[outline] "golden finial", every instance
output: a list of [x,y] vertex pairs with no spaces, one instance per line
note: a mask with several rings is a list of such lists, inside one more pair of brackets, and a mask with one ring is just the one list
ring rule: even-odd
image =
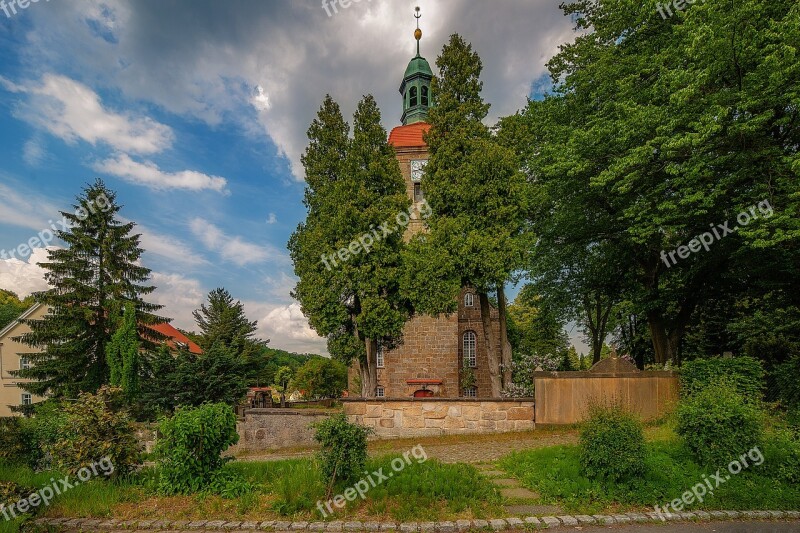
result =
[[422,37],[422,32],[419,26],[419,20],[421,17],[420,11],[420,7],[418,5],[415,9],[415,14],[414,16],[417,20],[417,27],[414,33],[414,36],[417,42],[417,54],[419,57],[419,42]]

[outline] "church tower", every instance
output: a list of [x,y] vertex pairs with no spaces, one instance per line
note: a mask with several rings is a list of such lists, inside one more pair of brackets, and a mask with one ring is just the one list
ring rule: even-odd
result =
[[422,37],[422,32],[418,25],[421,17],[417,6],[415,17],[417,21],[417,27],[414,34],[416,41],[416,55],[408,64],[399,90],[403,98],[403,111],[401,119],[403,126],[420,122],[426,122],[431,96],[430,90],[433,73],[427,60],[420,55],[420,41]]

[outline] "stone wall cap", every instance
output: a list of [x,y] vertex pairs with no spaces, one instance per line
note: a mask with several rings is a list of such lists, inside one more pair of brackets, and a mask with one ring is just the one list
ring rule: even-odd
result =
[[382,397],[371,398],[349,397],[340,399],[344,403],[367,402],[409,402],[413,403],[448,402],[462,402],[477,403],[486,402],[505,403],[528,402],[534,402],[535,398],[531,397],[511,398],[475,398],[459,397],[455,398],[449,397]]
[[250,408],[245,410],[245,416],[255,414],[257,415],[261,414],[284,415],[293,416],[291,415],[302,416],[318,416],[322,415],[329,416],[340,411],[333,409],[329,410],[309,409],[276,408]]

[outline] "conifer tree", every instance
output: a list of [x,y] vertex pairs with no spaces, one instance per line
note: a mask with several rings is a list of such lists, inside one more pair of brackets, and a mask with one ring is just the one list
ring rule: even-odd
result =
[[116,202],[116,195],[99,179],[78,196],[73,212],[61,212],[71,226],[57,233],[57,237],[66,243],[66,247],[48,250],[48,261],[39,265],[46,271],[45,277],[51,289],[34,294],[35,301],[51,308],[42,320],[24,320],[32,331],[21,336],[21,341],[32,347],[42,349],[40,353],[22,354],[31,359],[32,367],[16,372],[20,377],[35,380],[24,385],[25,390],[38,395],[49,394],[56,397],[76,397],[81,392],[94,392],[109,382],[110,372],[106,356],[106,348],[113,334],[110,316],[124,303],[132,307],[143,346],[148,348],[161,338],[152,329],[142,336],[142,328],[167,320],[152,314],[162,307],[145,301],[142,297],[149,294],[156,288],[146,284],[151,271],[138,263],[143,251],[139,245],[139,235],[133,233],[134,222],[122,223],[117,217],[120,207]]
[[208,294],[208,306],[201,304],[201,308],[194,311],[193,315],[202,335],[200,345],[205,350],[209,350],[216,342],[231,349],[240,356],[246,356],[252,353],[255,346],[254,335],[257,328],[257,322],[247,320],[243,305],[240,301],[235,301],[228,291],[223,288],[217,288]]
[[[354,119],[354,135],[351,142],[348,138],[348,128],[337,105],[328,95],[309,130],[310,143],[303,158],[308,185],[305,200],[309,215],[293,235],[289,246],[299,280],[294,292],[313,328],[319,333],[328,337],[329,353],[346,364],[358,359],[362,381],[362,395],[373,397],[377,386],[377,344],[398,338],[409,315],[409,307],[400,290],[402,240],[410,204],[393,148],[389,144],[374,97],[367,96],[359,103]],[[338,254],[340,250],[360,250],[354,253]],[[388,229],[388,233],[377,229],[382,225]]]
[[[525,179],[515,154],[499,142],[484,123],[489,107],[481,97],[482,83],[480,79],[482,63],[477,53],[459,35],[453,35],[437,60],[440,73],[432,81],[434,104],[429,113],[430,130],[425,138],[430,150],[430,158],[422,182],[422,188],[432,211],[427,221],[430,232],[418,236],[409,248],[407,272],[404,285],[418,309],[429,314],[452,313],[462,286],[474,287],[479,297],[483,326],[483,338],[488,356],[492,396],[500,396],[502,387],[511,383],[511,349],[507,341],[505,285],[522,265],[525,231]],[[497,295],[501,338],[497,339],[491,324],[490,294]]]

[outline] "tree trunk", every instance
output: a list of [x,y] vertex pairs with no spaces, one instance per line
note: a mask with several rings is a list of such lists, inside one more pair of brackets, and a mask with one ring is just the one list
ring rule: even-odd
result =
[[666,327],[663,319],[658,311],[651,311],[647,313],[648,325],[655,353],[655,360],[656,364],[663,365],[672,360],[674,356],[669,338],[666,331]]
[[502,386],[503,390],[512,384],[512,353],[510,344],[508,340],[507,319],[507,305],[503,284],[498,284],[497,289],[500,335],[502,375]]
[[365,339],[365,343],[366,357],[361,366],[362,388],[362,396],[365,398],[373,398],[376,396],[377,382],[377,343],[371,339]]
[[501,385],[500,362],[496,347],[497,343],[491,323],[491,308],[487,294],[480,292],[479,297],[484,336],[484,342],[487,355],[490,379],[492,397],[500,397],[502,388]]

